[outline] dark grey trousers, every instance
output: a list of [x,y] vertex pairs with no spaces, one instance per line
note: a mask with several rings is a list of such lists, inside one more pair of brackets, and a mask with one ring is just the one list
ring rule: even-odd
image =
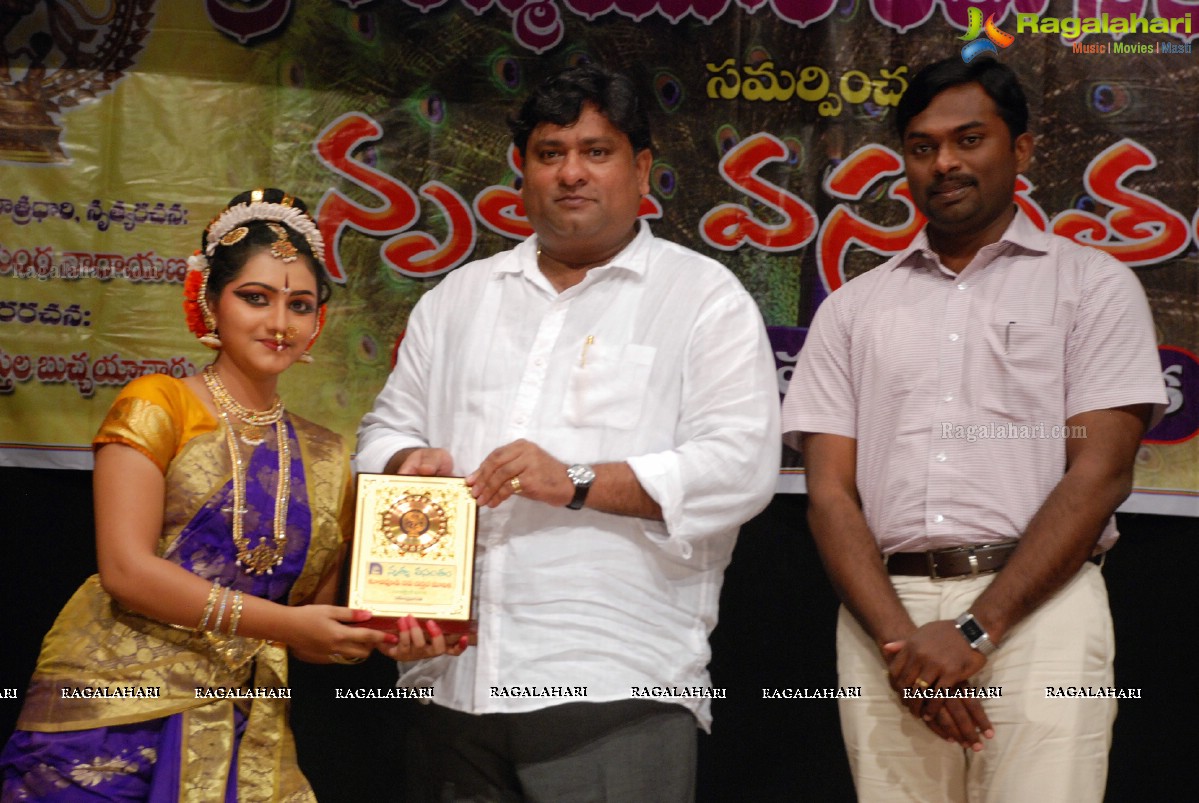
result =
[[405,748],[405,803],[420,803],[528,801],[535,803],[690,803],[695,797],[697,728],[693,715],[682,706],[654,701],[632,700],[601,703],[570,703],[527,713],[472,715],[435,705],[407,704],[410,725]]

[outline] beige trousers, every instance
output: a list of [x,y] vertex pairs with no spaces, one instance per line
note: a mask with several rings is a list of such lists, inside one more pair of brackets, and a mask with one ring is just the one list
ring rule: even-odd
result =
[[[1115,698],[1050,697],[1047,688],[1086,687],[1108,690],[1113,684],[1114,639],[1106,588],[1099,566],[1087,562],[1073,580],[1014,629],[971,684],[978,687],[999,687],[1001,697],[981,701],[996,733],[977,754],[942,740],[911,714],[888,684],[885,665],[877,647],[851,615],[842,607],[837,628],[839,686],[861,686],[862,698],[839,700],[841,724],[859,802],[892,801],[995,803],[1098,803],[1103,800],[1111,735],[1117,704]],[[916,577],[892,577],[897,592],[916,624],[955,618],[971,604],[995,575],[937,581]]]

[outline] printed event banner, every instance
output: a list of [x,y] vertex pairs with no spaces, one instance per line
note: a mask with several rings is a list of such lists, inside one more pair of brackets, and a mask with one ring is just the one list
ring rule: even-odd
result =
[[[981,2],[857,0],[336,0],[170,3],[153,0],[67,0],[6,5],[0,20],[0,465],[89,468],[91,436],[119,387],[143,373],[192,374],[211,357],[186,331],[181,312],[182,276],[204,226],[232,195],[258,185],[294,190],[313,208],[327,242],[325,261],[338,287],[314,366],[295,366],[282,388],[289,407],[350,436],[385,380],[410,308],[440,277],[466,262],[510,247],[530,233],[518,195],[521,170],[504,121],[539,78],[568,64],[591,59],[628,71],[651,97],[656,146],[651,195],[641,208],[656,232],[724,261],[758,300],[775,346],[782,394],[814,311],[828,293],[905,246],[922,223],[907,194],[892,112],[918,67],[945,56],[1000,58],[1015,67],[1028,89],[1038,150],[1016,200],[1040,226],[1109,252],[1138,272],[1153,306],[1170,409],[1140,450],[1132,510],[1199,516],[1199,150],[1199,118],[1194,111],[1199,7],[1181,0],[985,0]],[[780,489],[803,490],[799,456],[789,454]],[[978,437],[1021,437],[1021,433],[977,432]]]

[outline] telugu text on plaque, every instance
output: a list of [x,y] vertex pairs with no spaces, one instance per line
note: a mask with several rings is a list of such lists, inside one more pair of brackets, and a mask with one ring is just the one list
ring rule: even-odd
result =
[[419,619],[437,619],[447,633],[474,632],[471,620],[475,535],[477,505],[463,478],[359,474],[353,551],[350,568],[348,606],[371,611],[375,618],[369,625],[391,627],[395,618],[412,614]]

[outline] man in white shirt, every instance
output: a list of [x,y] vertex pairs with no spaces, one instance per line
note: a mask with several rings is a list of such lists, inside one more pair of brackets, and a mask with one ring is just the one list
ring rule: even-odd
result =
[[1030,164],[1033,148],[1024,93],[1012,69],[985,57],[969,64],[954,56],[918,72],[896,111],[911,198],[929,222],[909,248],[830,295],[816,315],[783,406],[783,432],[789,443],[802,443],[808,480],[810,526],[829,575],[843,602],[837,633],[839,684],[862,686],[862,698],[840,705],[842,727],[859,801],[1102,801],[1115,700],[1047,700],[1049,687],[1112,686],[1113,635],[1100,557],[1117,538],[1113,513],[1131,490],[1134,460],[1144,430],[1164,409],[1165,396],[1149,307],[1136,275],[1111,257],[1040,230],[1012,203],[1016,177]]
[[[588,64],[553,76],[533,93],[510,124],[524,163],[522,198],[535,235],[517,247],[454,271],[413,309],[394,372],[359,430],[358,468],[364,472],[465,476],[480,506],[476,570],[478,646],[401,665],[400,685],[435,687],[434,704],[417,708],[409,755],[413,799],[686,800],[693,798],[697,726],[710,726],[709,634],[716,623],[720,586],[740,525],[766,506],[779,468],[777,379],[758,306],[730,272],[711,259],[656,237],[637,218],[652,162],[648,117],[628,78]],[[442,652],[443,638],[432,632],[423,654]],[[425,633],[415,632],[412,650],[426,643]]]

